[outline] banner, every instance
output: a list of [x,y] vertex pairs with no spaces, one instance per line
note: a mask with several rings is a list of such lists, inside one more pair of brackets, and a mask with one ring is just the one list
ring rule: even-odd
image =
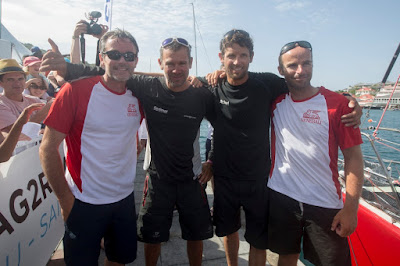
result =
[[61,210],[56,197],[43,173],[40,163],[39,156],[39,141],[35,145],[11,157],[9,161],[0,164],[0,265],[8,266],[21,265],[46,265],[57,245],[63,236],[64,230],[64,223],[61,214]]
[[104,25],[107,25],[110,31],[111,29],[112,11],[112,0],[106,0],[104,8]]

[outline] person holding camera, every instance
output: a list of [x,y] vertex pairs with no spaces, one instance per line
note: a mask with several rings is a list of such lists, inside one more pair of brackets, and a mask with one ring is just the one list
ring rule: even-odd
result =
[[[80,20],[76,25],[72,38],[73,39],[71,47],[70,58],[71,63],[75,64],[80,63],[81,57],[81,48],[79,40],[83,33],[84,34],[89,34],[96,38],[100,40],[100,39],[108,30],[108,26],[94,23],[95,24],[91,23],[90,24],[86,21],[84,20]],[[99,65],[98,51],[99,46],[99,42],[98,40],[96,55],[96,65]]]

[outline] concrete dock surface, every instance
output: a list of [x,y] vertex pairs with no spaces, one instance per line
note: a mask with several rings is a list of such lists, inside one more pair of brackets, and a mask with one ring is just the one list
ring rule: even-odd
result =
[[[170,233],[170,238],[168,242],[162,243],[161,250],[161,254],[159,259],[157,265],[162,266],[184,266],[189,265],[186,250],[186,241],[181,238],[181,232],[179,222],[179,214],[174,211],[173,221]],[[202,265],[207,266],[222,266],[227,265],[223,243],[223,239],[214,235],[213,238],[203,241],[203,261]],[[138,212],[141,202],[145,176],[145,172],[143,169],[143,153],[138,157],[137,173],[134,185],[136,212]],[[242,213],[242,226],[239,232],[240,241],[239,254],[239,265],[242,266],[248,265],[249,245],[244,238],[244,213]],[[47,266],[64,266],[62,241],[61,243],[47,264]],[[143,243],[138,242],[137,259],[132,263],[126,265],[130,266],[145,266]],[[277,265],[278,255],[268,250],[267,253],[267,265]],[[209,181],[209,184],[206,190],[210,206],[212,206],[213,198],[213,192]],[[99,265],[103,266],[104,264],[105,253],[102,249],[99,259]],[[298,265],[305,265],[299,261],[298,261]]]

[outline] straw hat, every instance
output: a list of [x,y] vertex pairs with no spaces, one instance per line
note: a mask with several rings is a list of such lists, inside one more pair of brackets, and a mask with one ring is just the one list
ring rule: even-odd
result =
[[27,73],[21,67],[16,60],[12,59],[4,59],[0,60],[0,75],[6,74],[9,73],[19,72],[24,74],[26,75]]

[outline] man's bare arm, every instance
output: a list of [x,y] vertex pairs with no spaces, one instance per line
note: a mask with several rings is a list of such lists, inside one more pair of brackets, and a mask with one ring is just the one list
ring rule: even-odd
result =
[[352,147],[342,151],[344,157],[344,161],[345,165],[344,168],[346,180],[346,197],[343,209],[339,211],[333,220],[331,230],[336,231],[337,234],[342,237],[346,237],[353,233],[356,228],[357,224],[357,215],[359,200],[361,193],[364,179],[363,172],[363,159],[360,145]]
[[59,201],[62,210],[62,214],[65,222],[66,221],[73,206],[75,198],[72,193],[64,176],[64,172],[63,163],[60,156],[59,151],[59,147],[61,143],[66,136],[66,134],[59,132],[52,128],[46,127],[42,141],[40,146],[39,153],[41,163],[44,173],[56,195]]

